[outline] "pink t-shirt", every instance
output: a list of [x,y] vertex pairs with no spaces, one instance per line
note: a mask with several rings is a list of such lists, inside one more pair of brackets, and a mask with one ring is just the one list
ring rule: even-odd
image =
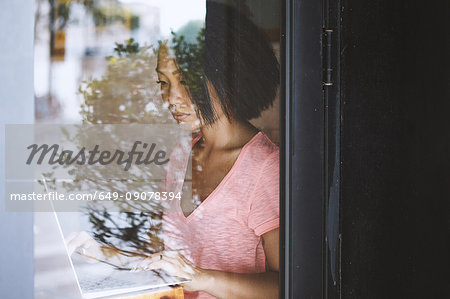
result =
[[[260,235],[279,227],[279,148],[264,134],[260,131],[243,147],[237,159],[229,172],[215,189],[188,217],[184,216],[178,200],[174,201],[172,211],[165,212],[163,219],[164,240],[166,248],[178,250],[198,267],[237,273],[252,273],[265,272],[265,256]],[[166,179],[166,190],[175,191],[180,190],[182,183],[179,172],[173,170],[183,163],[186,170],[187,158],[177,157],[169,162],[169,170]],[[186,298],[215,298],[206,293],[199,292],[185,292]]]

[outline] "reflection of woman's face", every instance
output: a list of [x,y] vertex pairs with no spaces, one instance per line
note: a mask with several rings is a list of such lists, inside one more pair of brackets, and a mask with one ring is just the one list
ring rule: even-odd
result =
[[158,61],[156,70],[158,74],[158,83],[161,85],[162,99],[169,104],[169,109],[173,116],[179,124],[188,129],[194,130],[200,128],[200,121],[195,110],[195,107],[191,100],[181,73],[177,66],[174,57],[170,55],[169,51],[166,45],[162,44],[158,52]]

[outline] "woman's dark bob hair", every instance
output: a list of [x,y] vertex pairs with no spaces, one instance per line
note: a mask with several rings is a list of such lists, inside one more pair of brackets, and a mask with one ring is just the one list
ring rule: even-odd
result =
[[[263,31],[256,26],[248,17],[242,14],[234,7],[207,0],[203,59],[202,66],[204,75],[216,91],[223,111],[228,118],[234,117],[239,120],[249,120],[260,116],[263,111],[272,105],[276,95],[279,82],[279,65],[272,48]],[[205,96],[196,97],[192,94],[193,100],[206,124],[211,124],[215,122],[217,113],[215,112],[206,88],[206,82],[202,79]]]

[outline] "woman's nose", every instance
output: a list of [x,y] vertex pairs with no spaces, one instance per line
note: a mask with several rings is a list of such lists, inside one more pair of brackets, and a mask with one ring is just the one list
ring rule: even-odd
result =
[[184,104],[185,100],[185,94],[183,91],[182,87],[178,86],[172,86],[172,87],[170,90],[168,100],[170,105],[179,105]]

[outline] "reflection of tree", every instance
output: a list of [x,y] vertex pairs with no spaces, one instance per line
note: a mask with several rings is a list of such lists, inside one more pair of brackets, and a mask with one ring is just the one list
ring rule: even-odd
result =
[[183,76],[183,79],[194,102],[199,108],[207,103],[208,99],[206,97],[206,89],[203,64],[204,50],[204,27],[197,33],[196,42],[193,43],[186,41],[183,35],[178,35],[172,31],[172,46],[178,66],[182,72]]
[[84,122],[93,124],[104,123],[175,123],[168,116],[167,109],[163,108],[159,95],[159,87],[155,84],[151,84],[158,80],[155,73],[156,59],[155,51],[150,47],[140,47],[133,39],[129,39],[123,44],[116,44],[115,55],[107,57],[107,70],[101,79],[93,79],[89,81],[85,81],[79,89],[84,98],[84,102],[81,107],[81,115],[83,116]]
[[[142,123],[173,123],[162,104],[159,94],[159,87],[153,83],[157,81],[155,72],[156,60],[155,51],[150,47],[142,47],[131,38],[122,44],[116,43],[113,56],[106,57],[108,64],[104,75],[99,79],[93,79],[83,82],[78,91],[83,95],[84,101],[80,108],[84,124],[119,124]],[[122,212],[110,212],[101,204],[92,204],[87,208],[86,213],[92,228],[91,234],[101,243],[126,255],[147,255],[162,248],[161,232],[161,209],[156,202],[141,203],[120,201],[117,204]],[[127,173],[127,180],[120,181],[102,180],[103,174],[91,167],[81,169],[76,167],[69,170],[74,181],[63,183],[63,187],[66,192],[85,190],[95,190],[122,194],[131,190],[137,192],[158,191],[158,184],[152,180],[152,173],[148,172],[136,174]],[[91,142],[88,132],[79,130],[75,136],[66,136],[71,140],[75,139]],[[113,131],[106,133],[111,135],[111,142],[119,145],[115,148],[120,148],[120,135]],[[122,173],[108,173],[109,177],[121,177]],[[85,178],[99,178],[93,181]],[[137,213],[128,211],[142,211]]]
[[[107,194],[116,193],[123,196],[116,201],[102,201],[99,197],[97,201],[89,202],[83,206],[81,211],[86,214],[91,225],[91,233],[102,244],[115,249],[126,255],[144,255],[160,250],[162,246],[161,233],[162,212],[164,208],[160,202],[152,200],[144,201],[125,200],[127,192],[136,193],[159,191],[160,182],[154,179],[155,175],[152,168],[140,169],[131,169],[125,173],[121,167],[82,167],[73,164],[64,166],[71,177],[71,181],[62,181],[61,186],[65,193],[91,193],[95,192]],[[108,148],[117,149],[129,148],[128,141],[124,140],[123,126],[81,126],[73,132],[66,133],[66,139],[89,148],[96,144],[108,144]],[[155,137],[155,141],[159,144],[162,143]]]
[[[162,241],[160,236],[161,226],[161,222],[160,213],[143,212],[139,213],[125,212],[112,214],[105,210],[92,209],[88,211],[89,220],[92,225],[92,229],[94,237],[103,244],[113,248],[125,255],[147,255],[163,249]],[[117,218],[122,219],[121,224],[117,223]],[[116,241],[113,245],[111,239]],[[125,247],[132,249],[124,249]],[[121,241],[119,244],[117,240]]]
[[[141,46],[131,38],[122,44],[116,44],[113,56],[106,57],[108,64],[104,75],[98,79],[93,79],[83,82],[79,89],[84,99],[81,109],[84,124],[92,124],[174,123],[161,101],[159,86],[153,83],[158,80],[154,69],[156,65],[156,52],[152,47]],[[122,212],[110,212],[101,204],[91,203],[85,211],[92,228],[91,234],[104,245],[126,255],[146,255],[162,249],[162,207],[158,202],[150,201],[120,201],[116,203]],[[127,173],[127,180],[107,180],[103,177],[121,177],[121,173],[111,173],[107,175],[97,168],[91,167],[80,168],[65,165],[72,178],[70,182],[63,182],[62,186],[65,192],[78,192],[82,190],[92,190],[123,193],[131,190],[137,192],[154,191],[158,190],[158,183],[153,180],[151,171],[143,171],[136,173]],[[191,95],[198,100],[204,98],[203,70],[202,66],[204,31],[200,30],[195,43],[187,42],[182,35],[173,34],[171,43],[179,66]],[[85,129],[78,129],[74,136],[68,133],[66,135],[67,140],[78,140],[83,144],[96,143]],[[120,148],[120,135],[113,130],[106,132],[108,138]],[[51,181],[52,175],[47,173],[46,177]]]
[[[154,69],[156,65],[156,51],[150,47],[141,47],[132,38],[121,44],[116,44],[115,55],[107,58],[108,64],[105,74],[99,79],[94,79],[83,82],[78,91],[85,97],[81,109],[84,123],[91,124],[169,123],[173,123],[173,119],[169,118],[160,98],[159,86],[150,83],[157,81],[156,73]],[[119,250],[124,254],[147,254],[160,250],[162,246],[161,226],[162,216],[161,207],[151,202],[145,205],[139,202],[133,202],[133,210],[141,213],[125,212],[111,213],[104,209],[92,206],[87,212],[94,237],[103,244]],[[190,94],[198,100],[204,97],[203,70],[202,66],[204,31],[200,30],[195,43],[188,43],[183,36],[172,33],[172,46],[179,66],[183,73],[183,78],[187,84]],[[137,191],[149,191],[144,189],[150,187],[135,182],[152,182],[152,173],[141,173],[135,176],[128,176],[128,181],[108,182],[101,181],[87,182],[84,178],[102,178],[102,173],[96,173],[91,169],[73,169],[72,173],[74,180],[71,184],[65,183],[65,189],[75,191],[90,185],[92,189],[116,192]],[[78,132],[78,138],[83,139],[84,132]],[[122,206],[123,211],[131,210],[129,206]],[[151,186],[152,190],[156,190],[157,186]],[[122,201],[122,205],[129,204]]]

